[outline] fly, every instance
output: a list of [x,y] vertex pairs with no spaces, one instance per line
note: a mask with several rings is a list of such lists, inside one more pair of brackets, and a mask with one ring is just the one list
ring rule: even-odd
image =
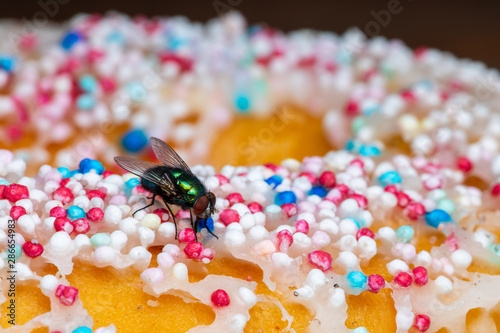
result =
[[[175,239],[177,239],[177,226],[174,215],[169,205],[175,205],[190,212],[191,225],[195,233],[195,237],[197,242],[197,231],[200,220],[209,218],[214,214],[216,197],[213,193],[208,191],[196,175],[193,174],[189,167],[177,153],[165,142],[152,136],[150,140],[152,148],[156,156],[163,165],[128,157],[118,156],[114,158],[117,164],[124,169],[140,177],[140,183],[147,190],[153,193],[152,202],[148,205],[134,212],[133,215],[139,211],[154,205],[156,196],[158,196],[162,199],[173,218],[176,232]],[[207,228],[212,235],[218,238],[212,231]],[[193,212],[197,219],[193,221]]]

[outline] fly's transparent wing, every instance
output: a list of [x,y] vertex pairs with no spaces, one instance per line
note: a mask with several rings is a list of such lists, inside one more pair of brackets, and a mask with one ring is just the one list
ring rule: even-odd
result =
[[121,167],[126,170],[158,186],[165,192],[169,195],[176,195],[175,191],[175,187],[171,180],[169,176],[158,164],[133,158],[127,157],[118,156],[114,158],[116,163]]
[[174,168],[178,168],[183,170],[191,174],[192,173],[188,165],[184,161],[168,144],[161,140],[152,136],[150,139],[152,148],[156,156],[161,163],[166,166]]

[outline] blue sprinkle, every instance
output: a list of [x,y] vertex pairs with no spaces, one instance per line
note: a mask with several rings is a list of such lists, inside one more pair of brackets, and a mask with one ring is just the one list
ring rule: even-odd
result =
[[295,193],[291,191],[282,191],[284,192],[277,193],[275,197],[275,201],[274,201],[276,205],[280,206],[284,204],[291,203],[296,203],[297,198],[296,197]]
[[358,229],[360,229],[364,227],[365,226],[365,222],[363,221],[361,222],[354,218],[350,217],[347,217],[344,219],[348,220],[352,220],[356,225]]
[[80,218],[84,218],[86,216],[85,212],[81,207],[73,205],[74,206],[70,206],[67,210],[67,217],[72,221]]
[[69,32],[69,33],[65,35],[65,36],[61,42],[61,46],[66,50],[70,50],[76,43],[80,41],[81,37],[82,38],[80,34],[76,32]]
[[358,327],[354,329],[350,332],[355,333],[369,333],[367,329],[364,327]]
[[185,44],[186,44],[186,42],[184,38],[174,37],[176,36],[171,36],[168,41],[168,49],[173,51],[177,50]]
[[374,156],[378,156],[380,155],[380,151],[377,147],[370,145],[362,145],[359,150],[359,152],[361,155],[369,157]]
[[446,212],[440,209],[436,209],[432,211],[425,214],[425,218],[428,225],[432,227],[437,228],[441,222],[451,222],[452,220],[451,216]]
[[348,139],[350,140],[347,140],[345,147],[346,150],[351,151],[355,150],[356,148],[356,144],[354,140]]
[[265,180],[266,182],[267,183],[274,188],[275,188],[281,184],[282,182],[282,177],[281,177],[277,175],[274,175]]
[[397,229],[396,234],[397,238],[403,243],[409,243],[413,237],[415,232],[412,226],[406,225],[407,226],[402,226]]
[[347,280],[348,282],[350,287],[356,291],[354,292],[360,292],[365,290],[367,286],[368,277],[359,271],[351,271],[347,276]]
[[89,94],[81,94],[77,99],[77,107],[81,110],[88,110],[94,107],[95,105],[95,97]]
[[249,111],[251,105],[249,97],[243,94],[240,94],[236,96],[235,101],[235,105],[238,111],[245,113]]
[[125,43],[125,39],[123,35],[118,31],[113,31],[115,32],[111,32],[106,38],[106,41],[111,44],[111,43],[115,43],[119,45],[121,45]]
[[135,178],[133,178],[129,179],[129,180],[125,182],[126,187],[130,189],[131,189],[139,185],[140,183],[139,179]]
[[0,185],[10,185],[10,181],[9,183],[8,181],[4,179],[0,179]]
[[122,140],[122,144],[125,150],[129,152],[135,153],[141,151],[148,143],[148,139],[144,131],[137,129],[138,130],[133,130],[126,133]]
[[312,187],[311,189],[308,193],[309,196],[314,195],[316,195],[320,197],[321,198],[323,198],[327,195],[328,191],[322,186],[314,186],[316,187]]
[[95,91],[95,90],[97,86],[97,82],[95,78],[91,75],[85,75],[80,78],[79,83],[80,88],[85,91],[90,93]]
[[96,173],[100,175],[104,172],[104,168],[101,162],[87,158],[85,158],[80,162],[78,171],[84,174],[88,173],[92,170],[95,170]]
[[62,175],[63,179],[69,178],[70,177],[71,171],[66,167],[59,167],[58,170],[61,175]]
[[379,177],[379,181],[382,186],[385,187],[389,185],[391,185],[402,182],[402,180],[398,172],[394,171],[390,171],[386,172]]
[[208,230],[213,232],[214,228],[214,223],[212,217],[207,218],[209,219],[201,219],[198,224],[198,228],[197,231],[199,232],[204,228],[206,228]]
[[14,57],[6,56],[7,55],[3,55],[1,56],[0,57],[0,68],[8,72],[10,72],[14,69],[15,65],[16,62]]
[[82,327],[79,327],[72,331],[72,333],[92,333],[92,329],[88,327],[84,326],[80,326]]

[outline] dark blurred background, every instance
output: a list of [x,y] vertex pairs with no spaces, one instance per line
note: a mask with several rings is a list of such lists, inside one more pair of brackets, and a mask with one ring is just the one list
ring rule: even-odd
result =
[[79,1],[75,0],[35,0],[29,1],[1,0],[0,18],[25,18],[30,20],[46,6],[53,8],[57,7],[57,13],[53,15],[52,20],[63,21],[80,12],[103,13],[111,9],[132,15],[162,16],[183,15],[192,20],[204,22],[230,9],[240,11],[251,24],[264,22],[271,26],[287,31],[303,28],[331,31],[341,33],[354,26],[369,34],[401,39],[411,47],[428,46],[451,52],[460,57],[483,61],[490,67],[500,68],[500,1],[438,1],[416,0],[352,1],[303,0],[182,0],[172,1],[94,0]]

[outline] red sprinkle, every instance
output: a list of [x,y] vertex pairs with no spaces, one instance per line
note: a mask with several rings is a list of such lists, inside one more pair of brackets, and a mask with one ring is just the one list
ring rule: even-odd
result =
[[10,215],[13,219],[17,221],[21,216],[26,214],[26,211],[24,207],[20,206],[12,206],[12,208],[10,210]]
[[83,234],[87,233],[90,229],[90,224],[88,220],[84,218],[80,218],[76,220],[75,220],[72,222],[74,227],[74,232],[78,234]]
[[458,169],[459,169],[465,173],[466,173],[472,170],[473,166],[472,162],[466,157],[459,157],[457,161],[457,165]]
[[492,196],[496,196],[495,197],[499,195],[500,193],[500,183],[494,185],[491,191]]
[[395,282],[400,286],[404,288],[407,288],[412,284],[413,280],[412,276],[409,274],[405,272],[400,272],[394,279]]
[[240,217],[237,211],[232,209],[224,209],[220,214],[220,221],[226,226],[234,222],[239,222],[240,218]]
[[107,194],[99,190],[91,190],[86,192],[87,197],[91,200],[92,198],[96,197],[100,198],[104,200]]
[[102,221],[103,217],[104,217],[104,213],[102,209],[97,207],[94,207],[89,210],[86,215],[88,220],[92,222],[98,222]]
[[425,213],[425,208],[422,204],[418,203],[411,203],[405,208],[404,213],[407,217],[413,220],[418,220],[421,215],[422,217]]
[[112,175],[114,174],[113,172],[109,170],[105,170],[102,174],[103,179],[107,178],[107,177]]
[[263,167],[265,167],[273,171],[274,172],[275,172],[279,169],[278,168],[275,164],[271,163],[267,163],[263,165],[265,166]]
[[229,305],[230,304],[230,300],[228,295],[227,292],[221,289],[218,289],[212,293],[211,298],[212,304],[216,307],[225,307]]
[[195,242],[196,238],[193,229],[189,228],[185,228],[187,229],[183,229],[178,235],[178,238],[179,242],[184,243],[188,243]]
[[237,203],[242,203],[245,201],[240,193],[232,193],[228,195],[227,196],[226,198],[229,202],[230,206],[231,206]]
[[377,274],[373,274],[369,276],[368,277],[368,290],[373,293],[377,294],[379,291],[385,287],[385,281],[383,277]]
[[397,203],[399,207],[404,208],[408,206],[408,205],[411,201],[410,197],[405,193],[404,192],[400,192],[396,194],[396,195],[398,203]]
[[358,102],[354,101],[355,100],[350,100],[347,104],[345,108],[345,113],[346,111],[347,116],[355,116],[359,114],[359,110],[360,111]]
[[74,226],[70,220],[68,218],[64,217],[57,217],[54,222],[54,227],[56,231],[64,231],[68,233],[69,233],[73,232],[74,228]]
[[306,234],[308,233],[309,229],[309,224],[306,220],[303,219],[296,221],[295,225],[296,231],[296,232],[300,232]]
[[364,171],[364,163],[361,159],[357,158],[353,160],[350,163],[350,165],[354,165],[357,166]]
[[0,199],[5,199],[4,193],[6,188],[7,188],[7,185],[0,185]]
[[280,252],[287,253],[288,249],[291,245],[293,242],[293,237],[292,233],[288,230],[284,229],[286,230],[281,230],[276,236],[277,247]]
[[256,202],[253,202],[249,204],[248,207],[252,214],[263,211],[263,206]]
[[316,182],[316,178],[312,173],[308,172],[301,172],[297,177],[297,178],[302,177],[306,177],[311,184],[314,184]]
[[319,250],[311,252],[308,256],[309,262],[310,262],[316,267],[323,271],[326,271],[330,269],[332,260],[331,256],[329,253],[322,251]]
[[184,249],[184,252],[188,258],[193,259],[200,259],[203,250],[203,246],[201,243],[197,242],[189,242]]
[[364,195],[354,193],[350,195],[350,198],[355,199],[359,207],[363,209],[366,209],[368,205],[368,201]]
[[422,286],[426,284],[428,280],[427,268],[426,270],[426,268],[422,266],[418,266],[413,269],[413,275],[415,279],[415,284],[419,285],[417,286]]
[[163,223],[169,220],[170,216],[169,217],[169,212],[164,208],[158,208],[153,211],[153,214],[155,214],[159,216],[161,220],[161,223]]
[[229,183],[229,182],[228,178],[220,174],[216,174],[215,177],[219,179],[220,185],[223,185]]
[[38,241],[34,239],[35,240],[25,242],[22,247],[24,253],[29,257],[34,258],[39,256],[43,253],[44,249],[42,245],[38,243]]
[[72,192],[69,188],[62,186],[61,186],[52,193],[52,199],[57,200],[63,203],[64,204],[71,202],[74,198],[74,196]]
[[59,185],[63,187],[65,186],[69,183],[70,179],[71,178],[64,178],[66,179],[62,179],[59,184],[61,184]]
[[287,216],[289,218],[297,214],[298,212],[298,210],[295,204],[293,203],[286,203],[288,204],[284,204],[281,206],[282,210]]
[[11,202],[15,202],[22,199],[26,199],[29,198],[29,192],[27,187],[23,185],[16,184],[12,184],[7,186],[4,190],[3,196],[8,200]]
[[368,228],[365,227],[359,230],[358,231],[356,235],[357,240],[363,236],[365,236],[369,237],[373,239],[375,238],[375,235],[373,231],[372,231]]
[[427,331],[430,326],[430,318],[426,315],[421,314],[417,314],[415,317],[414,324],[415,328],[421,332],[423,332]]
[[395,195],[397,195],[398,191],[397,187],[394,185],[389,185],[385,187],[384,191],[391,193]]
[[74,287],[70,286],[59,285],[56,290],[55,292],[55,296],[59,298],[59,299],[63,305],[70,306],[76,301],[78,294],[78,289]]
[[325,171],[320,175],[319,179],[319,183],[324,187],[327,189],[333,188],[336,184],[336,177],[334,173],[330,171]]
[[344,184],[337,184],[335,188],[338,190],[339,190],[343,197],[345,197],[349,194],[350,190],[348,186]]
[[67,211],[63,208],[59,206],[56,206],[51,209],[49,214],[50,214],[51,217],[66,217],[67,215]]

